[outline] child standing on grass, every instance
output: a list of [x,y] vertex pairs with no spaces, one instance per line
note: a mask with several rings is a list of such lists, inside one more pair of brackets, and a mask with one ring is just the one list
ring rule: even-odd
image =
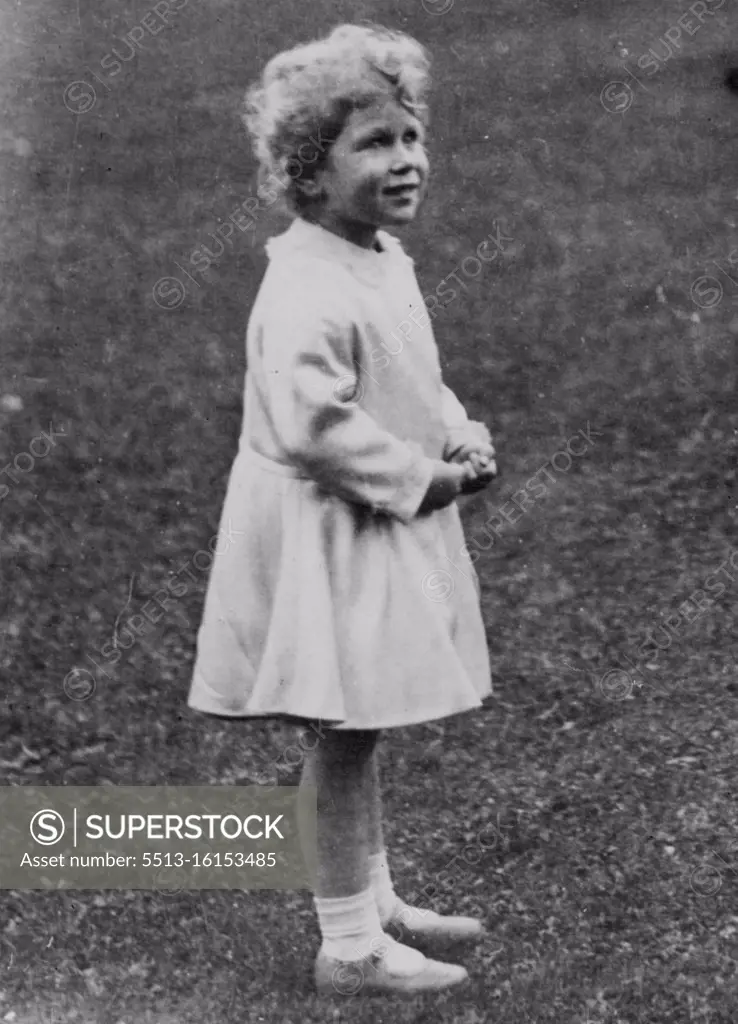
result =
[[[414,219],[426,188],[428,165],[424,144],[428,60],[421,45],[404,35],[377,28],[340,26],[326,38],[275,56],[248,95],[246,123],[253,137],[262,177],[280,181],[295,219],[287,231],[267,244],[269,264],[249,322],[243,432],[221,517],[235,541],[215,555],[203,615],[188,706],[206,713],[237,717],[279,717],[317,726],[318,743],[305,760],[302,783],[317,788],[318,854],[314,901],[323,940],[314,968],[318,991],[355,995],[357,991],[409,993],[444,989],[467,979],[465,968],[423,955],[482,937],[480,921],[410,908],[395,894],[384,849],[376,752],[379,730],[427,722],[480,706],[492,689],[476,574],[466,551],[455,498],[484,488],[497,473],[487,427],[471,421],[442,380],[436,344],[412,264],[396,238],[380,229],[401,227]],[[464,563],[452,582],[445,572],[450,558]]]

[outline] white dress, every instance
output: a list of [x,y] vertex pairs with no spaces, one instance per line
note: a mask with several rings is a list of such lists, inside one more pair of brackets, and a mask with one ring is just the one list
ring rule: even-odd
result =
[[467,555],[457,505],[423,516],[416,515],[431,476],[433,459],[443,458],[467,438],[489,438],[485,426],[469,421],[462,406],[443,383],[430,321],[415,276],[413,263],[393,236],[378,232],[382,251],[363,249],[318,226],[297,219],[285,233],[267,243],[269,264],[249,321],[243,429],[222,512],[221,529],[209,580],[188,704],[201,712],[238,717],[286,715],[318,720],[339,729],[377,729],[426,722],[477,707],[492,690],[476,572]]

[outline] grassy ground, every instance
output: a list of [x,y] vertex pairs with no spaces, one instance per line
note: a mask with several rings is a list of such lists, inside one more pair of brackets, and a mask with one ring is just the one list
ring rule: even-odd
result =
[[[738,100],[720,85],[738,23],[734,4],[718,10],[649,78],[636,63],[689,10],[678,3],[594,2],[459,0],[442,16],[440,3],[399,2],[242,5],[191,0],[112,78],[101,63],[150,9],[141,3],[58,6],[31,0],[3,12],[2,154],[5,194],[0,425],[4,466],[52,424],[58,441],[2,499],[0,662],[5,702],[0,724],[0,764],[4,784],[244,784],[263,775],[291,737],[281,730],[201,719],[184,708],[206,573],[151,634],[138,642],[83,701],[70,699],[63,681],[111,638],[117,616],[134,612],[214,535],[240,425],[244,328],[264,263],[262,242],[283,224],[265,212],[254,245],[242,234],[197,288],[178,268],[253,191],[253,167],[238,125],[240,92],[275,49],[338,22],[369,17],[413,32],[436,56],[432,195],[406,240],[427,293],[455,269],[465,286],[436,323],[448,381],[495,434],[503,474],[495,489],[466,503],[463,513],[481,577],[496,693],[483,713],[386,735],[388,833],[398,889],[407,896],[440,876],[437,906],[483,914],[492,936],[467,962],[474,982],[464,995],[407,1004],[319,1003],[308,982],[318,937],[307,892],[2,892],[0,1021],[182,1024],[239,1021],[637,1022],[732,1021],[738,984],[736,887],[728,848],[735,835],[737,572],[726,562],[735,546],[738,295],[734,132]],[[483,524],[544,466],[551,476],[547,493],[489,541]],[[505,253],[472,280],[458,266],[499,224]],[[698,617],[682,606],[722,568],[723,589]],[[152,289],[166,275],[180,278],[186,294],[173,309],[157,306]],[[569,467],[556,453],[581,430],[594,441]],[[664,651],[637,650],[668,617],[676,629]],[[488,841],[481,859],[446,870],[482,829]]]

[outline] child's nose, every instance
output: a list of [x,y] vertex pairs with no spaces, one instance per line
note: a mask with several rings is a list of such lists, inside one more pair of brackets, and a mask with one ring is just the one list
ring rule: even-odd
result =
[[404,143],[399,143],[394,150],[392,156],[391,168],[394,173],[402,173],[413,169],[416,165],[412,148]]

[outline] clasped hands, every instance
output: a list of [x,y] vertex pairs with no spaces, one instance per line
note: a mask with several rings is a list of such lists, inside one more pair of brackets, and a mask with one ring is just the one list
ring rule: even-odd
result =
[[461,494],[467,494],[476,493],[486,487],[498,474],[495,456],[497,452],[491,443],[473,442],[462,446],[451,455],[449,463],[461,466],[464,471],[464,475],[461,485]]
[[457,448],[445,462],[440,460],[435,463],[433,476],[419,510],[419,514],[435,511],[446,507],[460,495],[474,494],[484,489],[498,474],[495,457],[496,452],[492,444],[474,440]]

